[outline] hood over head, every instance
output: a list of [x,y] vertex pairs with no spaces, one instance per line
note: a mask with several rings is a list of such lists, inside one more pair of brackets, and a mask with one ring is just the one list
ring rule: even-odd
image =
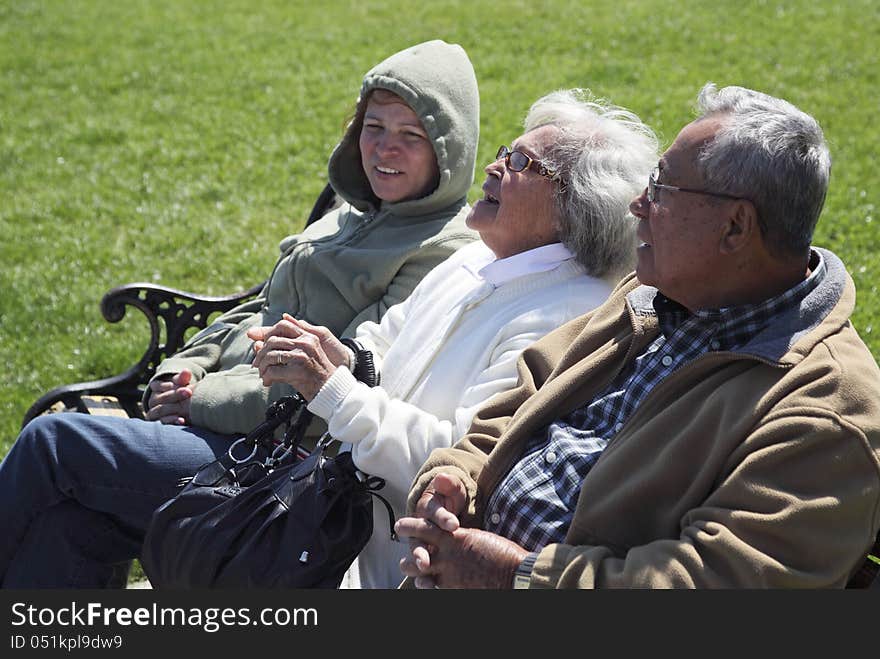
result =
[[[329,182],[339,195],[361,211],[381,205],[395,214],[411,216],[432,213],[456,203],[464,203],[473,180],[479,133],[479,95],[474,69],[463,47],[440,40],[433,40],[412,46],[394,54],[375,66],[364,76],[357,103],[355,116],[346,129],[344,136],[331,154],[328,166]],[[401,97],[418,116],[432,143],[439,170],[439,183],[434,191],[422,198],[391,203],[383,202],[376,197],[362,168],[359,141],[368,93],[377,88],[385,89]]]

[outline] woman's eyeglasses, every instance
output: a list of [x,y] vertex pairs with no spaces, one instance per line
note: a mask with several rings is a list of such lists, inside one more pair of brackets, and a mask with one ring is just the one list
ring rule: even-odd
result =
[[501,145],[496,154],[495,160],[503,158],[506,166],[510,171],[521,172],[527,169],[532,168],[540,175],[552,180],[556,178],[556,172],[547,168],[543,165],[526,154],[517,150],[510,150],[507,146]]

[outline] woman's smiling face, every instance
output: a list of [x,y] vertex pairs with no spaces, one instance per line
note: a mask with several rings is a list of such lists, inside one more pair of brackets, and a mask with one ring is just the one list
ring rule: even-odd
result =
[[439,178],[439,170],[433,146],[416,113],[399,97],[384,90],[375,90],[368,100],[359,140],[363,168],[375,195],[384,201],[395,202],[419,198],[427,195],[435,189]]

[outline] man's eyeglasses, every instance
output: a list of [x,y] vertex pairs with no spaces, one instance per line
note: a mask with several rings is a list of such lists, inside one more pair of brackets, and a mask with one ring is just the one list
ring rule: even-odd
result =
[[660,189],[712,196],[734,200],[743,198],[732,195],[686,188],[658,183],[657,178],[659,175],[659,168],[655,168],[650,174],[647,189],[647,198],[649,202],[654,202],[657,196],[656,190]]
[[556,175],[555,171],[549,169],[523,152],[516,150],[510,150],[507,146],[501,145],[496,154],[495,160],[503,158],[505,161],[505,165],[510,171],[521,172],[532,167],[540,175],[550,179],[555,179]]

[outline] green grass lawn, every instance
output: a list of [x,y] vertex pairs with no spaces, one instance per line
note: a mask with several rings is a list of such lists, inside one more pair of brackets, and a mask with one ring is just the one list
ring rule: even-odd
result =
[[[340,135],[363,73],[378,60],[413,43],[437,37],[462,44],[472,58],[480,85],[482,105],[479,163],[485,164],[498,147],[520,134],[520,121],[531,102],[551,89],[580,86],[634,110],[657,130],[665,146],[691,117],[694,96],[705,81],[748,86],[785,97],[818,118],[826,131],[834,160],[831,188],[815,243],[835,250],[849,266],[860,295],[854,321],[877,358],[880,315],[875,282],[878,271],[876,156],[880,142],[876,120],[880,5],[873,0],[843,2],[787,1],[660,3],[635,0],[402,2],[243,0],[20,1],[0,3],[0,355],[6,385],[0,388],[0,456],[15,438],[23,413],[36,397],[56,385],[114,374],[136,360],[147,333],[137,313],[112,326],[101,318],[97,302],[107,289],[128,281],[149,281],[219,295],[244,288],[264,278],[274,263],[280,238],[299,229],[325,179],[327,155]],[[476,198],[483,177],[479,171],[471,195]]]

